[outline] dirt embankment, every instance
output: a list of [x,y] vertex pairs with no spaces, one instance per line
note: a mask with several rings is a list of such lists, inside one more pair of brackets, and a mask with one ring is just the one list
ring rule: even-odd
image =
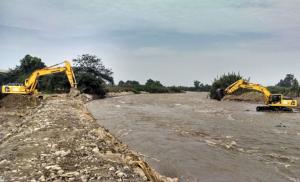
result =
[[162,176],[157,173],[134,152],[130,150],[123,144],[106,130],[102,127],[98,125],[86,110],[82,99],[68,97],[65,95],[51,96],[44,100],[39,104],[40,100],[36,100],[25,96],[10,96],[1,101],[0,118],[0,179],[6,181],[53,181],[57,180],[72,181],[174,181],[178,180]]
[[222,99],[225,100],[236,101],[240,101],[256,103],[261,103],[261,104],[263,103],[263,99],[264,99],[262,94],[257,92],[245,92],[247,93],[243,93],[238,95],[227,95]]

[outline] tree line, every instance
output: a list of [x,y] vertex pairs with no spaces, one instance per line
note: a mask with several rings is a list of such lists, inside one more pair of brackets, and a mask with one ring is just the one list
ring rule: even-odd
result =
[[210,85],[201,83],[200,81],[194,81],[194,86],[190,87],[184,86],[164,86],[160,81],[151,79],[149,79],[143,84],[140,83],[140,82],[133,80],[122,81],[122,80],[116,85],[112,85],[108,87],[107,86],[107,91],[110,92],[114,92],[131,91],[135,93],[147,92],[152,93],[179,93],[187,91],[191,91],[208,92],[210,89]]
[[[114,84],[113,71],[105,66],[100,58],[94,55],[84,54],[73,59],[74,64],[73,68],[78,84],[79,89],[82,93],[95,94],[104,97],[107,92],[116,92],[131,91],[135,93],[149,92],[150,93],[178,93],[187,91],[210,92],[210,97],[214,99],[217,88],[225,88],[234,82],[240,79],[244,79],[240,74],[232,73],[225,74],[214,79],[212,85],[202,83],[196,79],[193,83],[193,86],[189,87],[185,86],[165,86],[158,80],[149,79],[143,84],[134,80],[121,81],[117,84]],[[10,83],[24,83],[25,79],[28,78],[33,71],[47,67],[47,66],[40,58],[29,55],[26,55],[15,68],[9,69],[9,71],[5,73],[0,73],[0,85],[4,85]],[[37,87],[41,92],[48,93],[65,93],[69,91],[70,87],[69,83],[64,73],[60,73],[41,77],[39,78]],[[281,93],[290,96],[299,96],[300,92],[299,83],[293,74],[287,74],[284,78],[279,81],[276,85],[267,87],[273,93]]]

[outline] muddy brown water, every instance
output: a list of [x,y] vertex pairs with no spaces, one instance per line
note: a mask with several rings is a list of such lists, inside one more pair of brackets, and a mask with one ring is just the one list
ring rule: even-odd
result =
[[132,149],[138,152],[160,173],[171,177],[177,177],[182,181],[273,181],[300,181],[300,113],[259,113],[255,111],[256,104],[225,101],[220,102],[207,99],[207,93],[186,93],[184,94],[153,94],[131,95],[100,100],[96,100],[88,104],[88,108],[101,125],[108,129]]

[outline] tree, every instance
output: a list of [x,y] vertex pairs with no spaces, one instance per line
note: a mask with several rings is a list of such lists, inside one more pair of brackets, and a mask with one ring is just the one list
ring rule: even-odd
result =
[[112,76],[113,74],[112,70],[107,68],[103,65],[102,60],[96,56],[94,55],[84,54],[80,56],[79,56],[75,59],[73,59],[73,61],[76,68],[77,66],[77,71],[82,72],[84,72],[92,74],[96,77],[111,84],[114,84],[114,81]]
[[122,86],[120,87],[125,86],[125,82],[121,80],[120,82],[119,80],[118,86]]
[[198,89],[200,88],[200,84],[201,82],[197,80],[195,80],[194,82],[194,86],[197,90]]
[[34,71],[38,69],[40,69],[46,67],[45,63],[39,58],[38,57],[34,57],[30,55],[26,55],[23,59],[20,60],[20,65],[16,66],[14,69],[10,69],[5,75],[5,84],[10,83],[16,82],[23,83],[28,76]]
[[41,59],[37,57],[32,57],[31,55],[27,55],[22,59],[20,61],[20,66],[17,66],[17,69],[24,74],[30,74],[34,71],[38,69],[40,69],[46,67],[45,63],[44,62],[43,63]]
[[0,73],[0,85],[3,85],[6,79],[6,74],[4,73]]
[[106,83],[113,85],[114,81],[112,76],[113,72],[109,69],[104,66],[101,60],[101,59],[94,55],[84,54],[80,56],[79,56],[75,59],[73,59],[73,60],[75,67],[74,69],[78,84],[78,88],[82,91],[81,92],[92,94],[96,94],[101,96],[105,96],[105,92],[104,87]]
[[293,74],[286,74],[285,78],[280,80],[276,85],[276,86],[271,88],[274,90],[276,90],[276,93],[280,93],[291,96],[299,96],[300,89],[299,87],[299,83],[297,79],[295,78]]
[[292,83],[292,85],[290,89],[293,95],[293,92],[295,96],[299,97],[300,93],[300,89],[298,80],[296,79],[294,79]]
[[138,86],[141,84],[137,81],[133,80],[128,80],[125,82],[125,86],[132,87]]
[[148,79],[146,83],[144,84],[147,86],[163,87],[163,85],[159,82],[161,81],[155,81],[151,79]]
[[294,76],[293,74],[287,74],[284,79],[281,79],[276,86],[289,88],[293,86],[292,85],[296,82],[294,81],[297,80]]
[[145,84],[144,90],[147,92],[152,93],[168,93],[169,91],[169,89],[161,84],[160,81],[155,81],[151,79],[150,80],[149,78]]

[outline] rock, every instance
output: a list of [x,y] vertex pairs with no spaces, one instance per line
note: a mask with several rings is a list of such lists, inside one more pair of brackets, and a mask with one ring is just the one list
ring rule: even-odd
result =
[[123,167],[125,171],[126,171],[130,170],[129,165],[128,167],[127,165]]
[[76,176],[74,177],[79,176],[80,173],[76,171],[72,172],[69,172],[62,175],[64,177],[69,177],[70,178]]
[[62,175],[64,172],[64,170],[58,170],[57,174],[60,175]]
[[46,181],[45,178],[45,176],[43,174],[39,179],[39,181]]
[[56,171],[61,170],[61,167],[57,165],[53,165],[49,166],[46,166],[45,169],[50,170],[58,170]]
[[138,175],[144,179],[144,178],[148,179],[147,178],[144,172],[141,168],[137,167],[135,168],[134,169],[134,173],[138,174]]
[[109,170],[110,171],[114,171],[116,169],[114,167],[110,167]]
[[87,182],[88,181],[88,177],[84,175],[82,176],[81,177],[82,182]]
[[237,146],[237,143],[235,141],[231,141],[231,143],[229,144],[225,144],[225,145],[227,149],[231,149],[232,147]]
[[119,178],[126,177],[127,176],[124,172],[118,171],[115,173]]
[[7,165],[11,163],[12,162],[5,160],[7,159],[5,159],[1,161],[0,164],[1,165]]
[[233,141],[229,144],[232,146],[237,146],[237,143],[234,141]]
[[57,156],[65,157],[66,156],[72,152],[70,150],[66,151],[62,150],[60,151],[56,151],[55,154]]
[[97,147],[95,147],[95,149],[94,147],[92,151],[96,154],[100,153],[99,152],[99,148]]
[[107,135],[107,133],[101,128],[97,128],[99,129],[96,129],[92,132],[95,133],[99,138],[104,139]]

